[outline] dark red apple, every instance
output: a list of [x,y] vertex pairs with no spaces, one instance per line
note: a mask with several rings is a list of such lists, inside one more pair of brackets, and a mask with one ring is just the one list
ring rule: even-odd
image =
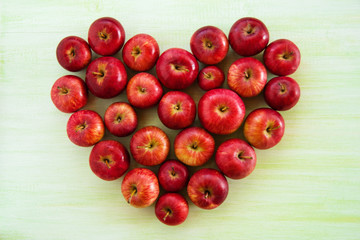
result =
[[221,172],[217,170],[208,168],[203,168],[194,173],[190,179],[187,188],[187,192],[190,199],[195,205],[201,208],[206,209],[213,209],[217,207],[224,202],[227,196],[228,192],[228,183],[226,179]]
[[215,157],[216,164],[222,173],[226,176],[233,179],[241,179],[247,176],[255,169],[256,163],[256,155],[254,150],[248,143],[243,140],[239,139],[229,139],[222,143],[217,150]]
[[267,149],[272,147],[279,143],[284,134],[285,127],[285,123],[283,117],[276,111],[272,109],[268,108],[261,108],[253,111],[248,115],[245,121],[244,128],[244,135],[247,140],[250,144],[256,148],[261,149]]
[[284,76],[289,75],[295,72],[300,64],[301,56],[300,52],[298,48],[294,43],[289,40],[285,39],[279,39],[269,44],[264,53],[263,57],[266,68],[272,73],[276,75]]
[[132,107],[128,103],[122,102],[115,102],[108,107],[105,113],[104,118],[105,125],[108,130],[114,135],[120,137],[127,136],[134,132],[137,126],[138,122],[136,113]]
[[267,81],[267,73],[265,68],[263,64],[258,60],[254,58],[250,57],[245,57],[247,58],[242,58],[235,61],[230,67],[228,72],[227,81],[230,89],[231,89],[237,93],[242,97],[253,97],[259,94],[263,89]]
[[76,72],[81,70],[87,66],[90,62],[92,56],[90,48],[87,42],[83,39],[79,37],[75,36],[70,36],[61,40],[57,47],[56,53],[59,64],[65,69],[69,71]]
[[184,188],[186,186],[189,176],[189,172],[186,166],[180,162],[176,160],[168,160],[163,163],[160,167],[158,173],[158,177],[160,185],[162,186],[165,191],[170,192],[177,192]]
[[177,91],[170,91],[163,96],[159,103],[157,112],[160,120],[167,127],[173,129],[182,129],[190,126],[194,122],[196,115],[196,104],[190,95],[183,92]]
[[167,193],[163,195],[158,199],[158,200],[155,207],[155,213],[158,219],[163,223],[167,225],[173,226],[178,225],[182,223],[186,220],[189,210],[188,204],[185,198],[181,195],[177,193]]
[[51,97],[52,101],[57,108],[61,111],[67,113],[75,112],[86,105],[88,97],[87,94],[87,89],[85,84],[83,80],[76,76],[70,75],[66,75],[56,80],[52,87],[51,92]]
[[95,175],[104,180],[111,181],[119,178],[126,172],[129,167],[130,159],[129,154],[126,148],[120,143],[116,141],[112,140],[105,140],[107,141],[102,141],[96,144],[93,148],[90,154],[89,160],[89,164],[91,169]]
[[267,45],[269,41],[269,33],[267,28],[263,22],[258,19],[249,17],[245,17],[240,19],[234,23],[230,30],[229,35],[229,39],[230,45],[234,51],[238,54],[242,56],[252,56],[257,54],[264,50]]
[[100,55],[104,56],[108,56],[113,55],[119,51],[123,45],[125,40],[125,32],[123,27],[120,22],[113,18],[109,17],[104,17],[98,19],[92,23],[89,29],[88,34],[88,38],[89,44],[93,51]]
[[91,93],[97,97],[102,98],[111,98],[116,96],[122,92],[126,85],[127,81],[127,74],[124,66],[121,61],[113,57],[101,57],[91,62],[87,69],[86,74],[86,82],[87,86]]
[[137,34],[126,42],[122,51],[122,55],[124,63],[131,69],[136,71],[140,71],[142,72],[150,70],[155,64],[159,56],[159,52],[160,52],[158,44],[156,40],[151,36],[147,34]]
[[243,102],[239,96],[234,92],[230,90],[226,89],[214,89],[205,93],[201,98],[198,105],[198,113],[199,119],[203,127],[207,130],[212,133],[224,135],[233,133],[239,128],[244,118],[245,114],[245,106]]
[[196,58],[192,54],[187,51],[183,49],[177,48],[172,48],[167,50],[161,54],[156,65],[156,72],[159,79],[162,84],[166,87],[170,89],[184,89],[190,86],[195,80],[199,71],[199,67]]
[[207,91],[212,89],[221,87],[225,79],[223,71],[218,67],[216,66],[207,66],[202,69],[199,73],[198,78],[198,83],[201,89]]
[[93,111],[89,110],[81,110],[72,114],[69,119],[67,123],[67,134],[70,140],[75,144],[79,146],[86,147],[91,146],[100,141],[103,136],[105,131],[103,122],[101,116],[97,113]]

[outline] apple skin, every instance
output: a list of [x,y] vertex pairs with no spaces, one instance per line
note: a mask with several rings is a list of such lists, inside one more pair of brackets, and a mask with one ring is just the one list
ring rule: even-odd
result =
[[88,147],[93,145],[101,140],[104,135],[105,130],[104,125],[102,119],[100,115],[94,111],[88,110],[81,110],[72,114],[69,119],[67,123],[67,134],[69,139],[76,145],[84,147]]
[[243,102],[239,96],[234,92],[230,90],[226,89],[214,89],[205,93],[201,98],[198,105],[198,116],[201,123],[204,128],[208,131],[215,134],[223,135],[230,134],[236,131],[240,126],[244,118],[245,114],[245,106]]
[[254,150],[248,143],[243,140],[234,138],[227,140],[221,144],[218,148],[215,156],[215,160],[216,164],[222,173],[227,177],[234,179],[241,179],[246,177],[255,169],[256,163],[256,155]]
[[113,57],[101,57],[91,62],[86,71],[86,79],[85,79],[87,86],[91,93],[97,97],[102,98],[112,98],[116,96],[122,92],[126,86],[127,80],[127,74],[124,66],[121,61]]
[[233,24],[230,30],[229,35],[229,41],[230,45],[234,51],[238,54],[242,56],[252,56],[257,54],[264,50],[267,45],[269,41],[269,33],[267,28],[263,22],[258,19],[249,17],[245,17],[240,19]]
[[90,62],[92,57],[91,50],[87,42],[83,39],[79,37],[75,36],[70,36],[61,40],[57,47],[56,53],[57,59],[60,65],[65,69],[72,72],[76,72],[81,70],[85,68]]
[[82,79],[76,76],[70,75],[66,75],[56,80],[52,87],[51,92],[51,97],[52,101],[56,107],[56,108],[65,113],[71,113],[76,111],[85,106],[88,98],[86,85]]
[[235,61],[230,67],[228,72],[227,81],[230,89],[231,89],[237,93],[242,97],[253,97],[258,95],[263,89],[267,81],[267,74],[266,69],[262,63],[258,60],[254,58],[250,57],[245,57],[247,58],[242,58]]
[[156,201],[159,194],[159,185],[158,180],[155,174],[151,170],[144,168],[135,168],[128,172],[125,176],[122,182],[121,189],[123,195],[126,201],[132,206],[138,208],[144,208],[149,206]]
[[185,198],[181,195],[177,193],[166,193],[160,197],[157,202],[155,206],[155,214],[158,219],[163,223],[167,225],[173,226],[178,225],[184,222],[186,219],[188,215],[189,209],[188,204]]
[[159,118],[163,124],[167,127],[171,129],[182,129],[190,126],[194,122],[196,115],[196,104],[190,95],[180,91],[170,91],[163,96],[159,103],[157,111]]
[[201,89],[205,91],[221,87],[221,86],[224,82],[225,77],[223,72],[219,67],[215,66],[207,66],[200,70],[198,77],[198,83]]
[[244,128],[244,135],[247,141],[254,147],[260,149],[268,149],[274,146],[279,143],[284,134],[285,127],[285,123],[283,117],[276,111],[272,109],[268,108],[260,108],[251,112],[247,117],[245,121]]
[[187,192],[190,199],[195,205],[203,209],[207,209],[208,210],[216,208],[224,202],[227,196],[228,192],[228,183],[226,179],[222,173],[215,169],[203,168],[194,173],[190,179],[187,188]]
[[223,31],[216,27],[212,26],[206,26],[199,29],[193,34],[191,38],[190,43],[191,50],[195,57],[201,62],[208,65],[213,65],[218,63],[222,61],[226,57],[229,47],[229,43],[227,38]]
[[105,140],[107,141],[102,141],[96,144],[93,148],[90,154],[89,160],[89,164],[91,169],[95,175],[102,179],[107,181],[111,181],[119,178],[126,172],[129,167],[130,161],[130,157],[128,152],[126,148],[120,143],[116,141],[112,140]]
[[143,72],[137,74],[131,78],[127,86],[126,93],[127,91],[127,97],[130,104],[135,107],[142,109],[152,107],[158,103],[163,93],[163,90],[161,85],[155,76],[154,76],[149,73]]
[[168,192],[177,192],[184,188],[186,185],[188,181],[189,177],[189,171],[185,165],[180,162],[176,160],[168,160],[163,163],[160,167],[158,172],[158,176],[159,182],[163,189]]
[[122,51],[122,55],[124,63],[131,69],[133,70],[142,72],[150,70],[155,64],[159,56],[160,50],[157,41],[151,36],[147,34],[137,34],[131,38],[126,42]]
[[168,137],[165,132],[163,132],[160,128],[153,126],[147,126],[137,131],[132,137],[130,143],[130,151],[135,161],[143,165],[148,166],[154,166],[162,163],[166,158],[169,153],[170,147],[170,142]]
[[185,164],[191,166],[200,166],[206,163],[210,159],[214,152],[215,146],[215,142],[213,137],[206,131],[202,128],[198,127],[192,127],[183,130],[175,137],[174,144],[175,154],[178,159]]
[[161,54],[156,65],[156,72],[160,82],[167,88],[177,90],[184,89],[190,86],[196,79],[199,70],[199,66],[197,61],[195,57],[189,52],[183,49],[177,48],[172,48],[167,50]]
[[124,137],[129,135],[134,132],[137,127],[138,121],[136,113],[134,109],[128,103],[122,102],[115,102],[108,107],[105,113],[104,118],[105,125],[108,130],[114,135],[118,137]]
[[281,76],[282,77],[276,77],[270,80],[266,85],[264,90],[264,94],[265,100],[268,105],[275,110],[282,111],[288,110],[295,106],[299,100],[300,96],[300,88],[297,82],[293,78]]
[[120,22],[113,18],[109,17],[104,17],[98,19],[92,23],[89,29],[88,34],[88,41],[91,48],[94,52],[100,55],[104,56],[108,56],[113,55],[119,51],[123,45],[125,40],[125,32],[123,27]]
[[289,75],[295,72],[300,64],[301,56],[300,52],[298,48],[294,43],[289,40],[285,39],[279,39],[269,44],[265,50],[263,57],[266,68],[272,73],[276,75],[283,76]]

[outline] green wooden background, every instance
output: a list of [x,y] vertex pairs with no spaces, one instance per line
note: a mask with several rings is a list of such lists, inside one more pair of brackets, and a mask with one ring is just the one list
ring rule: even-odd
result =
[[[0,1],[0,239],[236,239],[360,239],[360,69],[359,65],[360,59],[360,4],[359,0],[347,1],[312,0],[292,1],[211,0],[203,1],[107,1],[95,0],[33,1]],[[189,43],[192,33],[202,26],[211,25],[219,27],[227,34],[232,24],[241,17],[252,16],[261,19],[268,27],[271,41],[281,38],[289,38],[297,44],[302,54],[302,62],[297,72],[292,75],[300,84],[302,93],[300,102],[294,109],[283,113],[286,123],[285,135],[280,144],[272,149],[264,151],[257,150],[258,162],[256,169],[248,178],[239,181],[229,180],[230,190],[227,200],[219,208],[210,211],[202,210],[191,204],[187,222],[177,227],[169,227],[159,223],[154,214],[154,206],[144,209],[136,209],[127,205],[120,191],[122,178],[112,182],[106,182],[99,179],[92,173],[88,165],[88,158],[91,148],[81,148],[74,145],[67,138],[65,128],[69,115],[59,112],[50,101],[50,89],[56,78],[69,73],[58,65],[55,55],[56,46],[63,37],[74,34],[87,39],[87,29],[96,18],[110,16],[117,18],[124,26],[127,39],[138,33],[148,33],[157,39],[162,52],[171,47],[180,47],[189,50]],[[178,131],[168,130],[159,121],[155,113],[156,107],[138,113],[140,120],[139,127],[155,124],[166,130],[172,140]],[[102,115],[112,102],[127,99],[124,93],[114,99],[102,100],[91,97],[86,109],[95,109]],[[253,99],[245,99],[248,114],[254,108],[265,106],[262,95]],[[219,65],[226,71],[232,62],[239,57],[230,49],[227,59]],[[195,84],[187,90],[197,102],[203,93]],[[217,146],[228,137],[243,137],[239,131],[230,136],[216,137]],[[107,133],[104,139],[115,139],[128,146],[129,138],[116,138]],[[215,167],[213,159],[205,166]],[[75,74],[84,78],[84,71]],[[139,166],[132,160],[131,167]],[[172,148],[170,157],[175,157]],[[135,75],[129,70],[129,76]]]

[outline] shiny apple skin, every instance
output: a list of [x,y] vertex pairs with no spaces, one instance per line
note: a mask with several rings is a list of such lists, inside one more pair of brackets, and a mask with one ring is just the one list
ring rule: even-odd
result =
[[224,73],[219,67],[215,66],[207,66],[200,70],[198,77],[198,81],[199,87],[205,91],[221,87],[224,82],[225,78]]
[[129,135],[134,132],[136,128],[138,123],[138,119],[135,111],[130,104],[123,102],[115,102],[108,107],[105,113],[104,118],[105,125],[108,130],[114,135],[120,137],[124,137]]
[[188,181],[189,177],[189,171],[185,165],[180,162],[176,160],[168,160],[163,163],[160,167],[158,172],[158,176],[159,182],[163,189],[168,192],[177,192],[184,188],[186,185]]
[[157,202],[155,206],[155,214],[158,219],[163,223],[167,225],[174,226],[178,225],[184,222],[186,219],[188,215],[189,209],[188,204],[185,198],[181,195],[177,193],[166,193],[160,197]]

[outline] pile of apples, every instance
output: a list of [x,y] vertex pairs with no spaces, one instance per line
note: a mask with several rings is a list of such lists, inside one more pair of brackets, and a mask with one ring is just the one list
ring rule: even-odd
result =
[[[224,202],[228,193],[228,184],[226,177],[233,179],[241,179],[247,176],[254,170],[256,163],[256,155],[253,147],[260,149],[267,149],[276,145],[282,138],[285,126],[283,118],[278,111],[291,109],[298,102],[300,95],[300,88],[296,81],[288,76],[296,71],[300,63],[300,51],[294,43],[285,39],[277,40],[269,44],[269,33],[263,22],[254,18],[242,18],[233,24],[228,37],[218,27],[208,26],[199,29],[191,36],[190,45],[192,53],[180,48],[171,48],[161,54],[156,40],[148,34],[139,34],[132,37],[125,44],[125,32],[122,26],[116,19],[106,17],[96,20],[90,27],[88,33],[88,42],[79,37],[74,36],[66,37],[59,43],[56,53],[59,64],[67,70],[74,72],[87,68],[85,82],[77,76],[67,75],[60,78],[55,82],[51,90],[51,99],[59,110],[66,113],[72,113],[67,124],[67,135],[74,144],[85,147],[95,145],[92,149],[89,159],[90,168],[99,178],[110,181],[120,178],[129,169],[130,155],[127,149],[119,142],[112,140],[99,141],[104,137],[105,127],[115,136],[122,137],[133,134],[130,143],[130,152],[133,159],[140,164],[146,166],[161,165],[157,174],[145,167],[132,169],[124,176],[121,187],[122,194],[129,204],[139,208],[148,207],[156,201],[155,214],[160,221],[169,225],[177,225],[185,221],[189,210],[187,200],[178,192],[186,186],[189,199],[197,206],[204,209],[214,209]],[[163,130],[155,126],[147,126],[135,132],[138,122],[136,111],[157,105],[158,117],[167,128],[180,130],[174,141],[174,149],[177,160],[167,160],[171,144],[167,135]],[[222,143],[215,152],[215,142],[212,134],[226,135],[237,131],[243,122],[245,115],[245,106],[241,98],[254,97],[264,90],[265,102],[272,108],[257,108],[246,117],[243,129],[246,140],[232,138]],[[97,112],[89,110],[79,110],[87,104],[88,90],[95,96],[101,98],[114,98],[126,89],[127,102],[115,102],[108,107],[103,119]],[[230,89],[221,88],[225,79],[224,71],[216,66],[228,54],[229,44],[235,52],[244,57],[235,61],[228,70],[227,83]],[[197,78],[199,86],[205,91],[197,106],[191,96],[181,91],[193,84]],[[200,169],[190,177],[188,166],[202,166],[214,155],[218,170],[209,168]],[[112,56],[122,48],[122,59],[127,67],[139,72],[128,81],[125,66],[120,60]],[[196,116],[196,107],[202,127],[192,127]],[[252,57],[263,51],[263,63]],[[267,82],[267,70],[277,76]],[[156,77],[146,72],[156,66]],[[92,51],[102,56],[92,61]],[[199,71],[198,61],[208,65]],[[167,192],[159,197],[160,186]],[[170,89],[165,95],[163,87]]]

